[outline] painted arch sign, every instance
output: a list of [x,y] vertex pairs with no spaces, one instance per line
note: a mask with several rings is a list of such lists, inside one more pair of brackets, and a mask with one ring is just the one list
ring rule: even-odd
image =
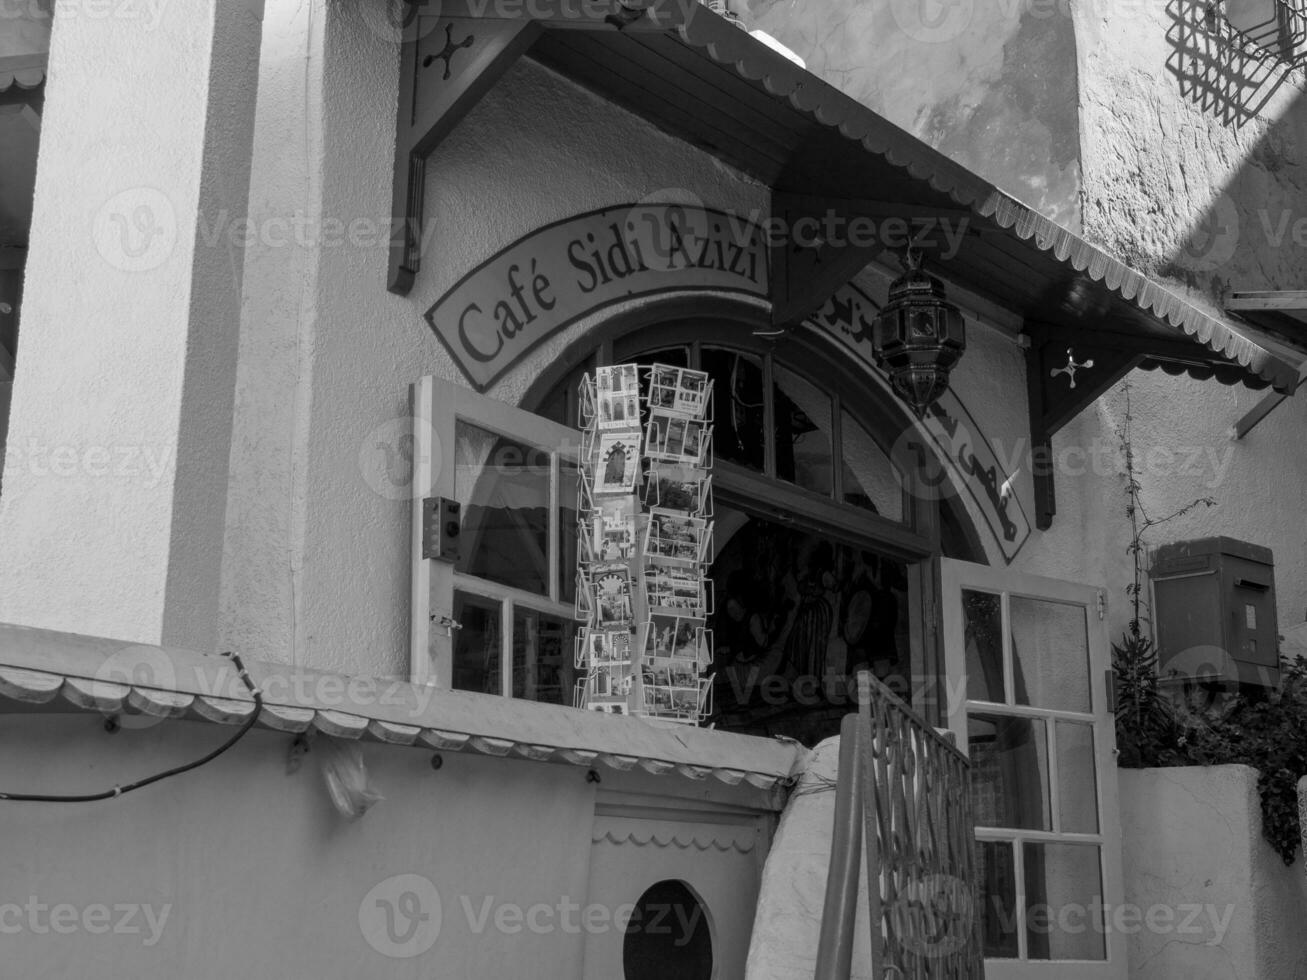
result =
[[669,291],[711,290],[765,299],[768,294],[768,253],[761,228],[745,219],[712,209],[672,204],[638,204],[593,211],[540,228],[490,258],[467,275],[426,312],[425,319],[478,391],[484,391],[529,351],[560,330],[599,309],[621,301]]
[[[765,300],[769,297],[768,247],[764,229],[746,218],[698,206],[671,204],[632,204],[588,212],[536,229],[473,269],[426,312],[425,319],[477,391],[483,392],[525,355],[560,330],[612,304],[653,294],[701,290]],[[931,409],[921,427],[910,427],[895,449],[920,455],[930,485],[929,466],[944,467],[933,484],[943,491],[949,479],[968,494],[982,515],[1008,563],[1031,534],[1030,525],[994,450],[963,403],[949,389]],[[878,306],[853,284],[845,284],[806,324],[844,349],[874,377],[881,378],[871,351],[871,326]],[[918,436],[923,427],[929,439],[924,446]]]

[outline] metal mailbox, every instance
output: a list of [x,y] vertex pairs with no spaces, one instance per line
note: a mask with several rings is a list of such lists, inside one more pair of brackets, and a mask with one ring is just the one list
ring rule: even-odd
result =
[[1150,575],[1153,592],[1153,614],[1157,640],[1159,675],[1163,679],[1191,680],[1272,687],[1279,683],[1278,631],[1275,605],[1273,556],[1270,549],[1224,537],[1214,537],[1165,545],[1153,550]]

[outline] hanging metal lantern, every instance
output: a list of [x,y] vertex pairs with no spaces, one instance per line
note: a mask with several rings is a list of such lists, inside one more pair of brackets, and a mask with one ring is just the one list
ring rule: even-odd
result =
[[873,348],[876,361],[887,372],[893,388],[920,418],[948,387],[950,371],[965,351],[965,328],[963,316],[957,307],[947,301],[943,283],[921,270],[921,255],[914,250],[908,250],[907,271],[890,285],[887,302],[876,320],[873,335]]

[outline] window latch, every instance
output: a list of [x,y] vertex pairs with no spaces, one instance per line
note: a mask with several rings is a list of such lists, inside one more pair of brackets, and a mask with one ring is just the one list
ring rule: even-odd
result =
[[463,625],[448,615],[438,614],[433,614],[430,619],[437,625],[446,629],[448,636],[452,637],[455,630],[461,630]]

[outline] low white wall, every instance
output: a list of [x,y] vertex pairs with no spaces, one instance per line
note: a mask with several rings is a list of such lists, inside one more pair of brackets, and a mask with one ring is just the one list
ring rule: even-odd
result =
[[1125,903],[1141,913],[1121,921],[1139,923],[1126,930],[1130,980],[1227,980],[1235,977],[1262,980],[1298,980],[1307,974],[1307,878],[1301,858],[1288,868],[1263,838],[1256,770],[1245,765],[1120,770],[1120,785]]
[[[604,768],[601,784],[590,781],[584,768],[448,753],[433,772],[430,750],[358,742],[382,801],[353,823],[336,814],[319,775],[320,744],[288,775],[290,736],[257,729],[213,763],[114,800],[73,804],[0,802],[0,943],[3,977],[184,977],[188,980],[279,977],[354,980],[361,978],[579,977],[588,945],[609,940],[620,908],[594,890],[590,855],[596,804],[633,799],[644,813],[660,801],[685,821],[703,807],[725,804],[744,829],[753,814],[767,821],[761,790]],[[97,791],[198,758],[235,732],[231,727],[180,721],[109,735],[95,713],[0,715],[0,792],[79,793]],[[755,851],[651,846],[662,877],[683,875],[704,895],[717,864],[756,882]],[[649,836],[631,833],[631,870],[622,876],[619,902],[634,902],[651,881],[641,877],[639,850]],[[687,824],[687,841],[714,828],[736,833],[720,815],[712,827]],[[719,975],[739,980],[743,966],[738,957]],[[666,870],[689,859],[696,863],[693,873]]]
[[[746,972],[746,980],[811,980],[815,969],[832,843],[835,794],[840,738],[834,737],[817,744],[783,814],[765,866]],[[860,874],[851,980],[871,979],[869,914],[865,874]]]

